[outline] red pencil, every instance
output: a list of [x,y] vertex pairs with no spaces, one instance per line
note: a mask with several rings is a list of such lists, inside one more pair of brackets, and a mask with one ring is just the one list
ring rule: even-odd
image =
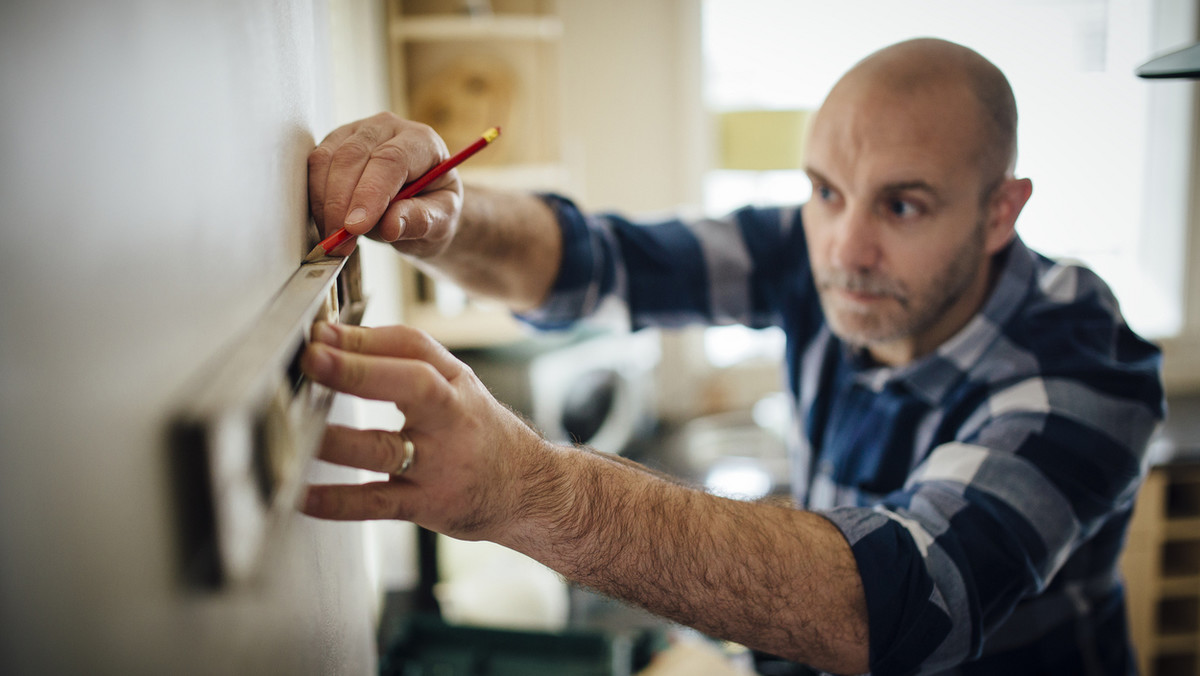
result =
[[[457,166],[497,138],[500,133],[500,127],[493,127],[484,132],[479,139],[448,159],[440,163],[415,181],[405,186],[391,201],[393,203],[400,200],[409,198],[417,194],[431,182]],[[339,245],[354,236],[342,227],[314,247],[304,259],[305,263],[316,261],[325,256]]]

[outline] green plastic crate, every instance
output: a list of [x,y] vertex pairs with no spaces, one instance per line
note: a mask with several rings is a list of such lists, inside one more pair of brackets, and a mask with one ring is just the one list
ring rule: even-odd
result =
[[549,633],[451,625],[435,617],[415,616],[397,633],[383,651],[380,666],[381,676],[626,676],[631,673],[632,655],[631,640],[622,637],[590,632]]

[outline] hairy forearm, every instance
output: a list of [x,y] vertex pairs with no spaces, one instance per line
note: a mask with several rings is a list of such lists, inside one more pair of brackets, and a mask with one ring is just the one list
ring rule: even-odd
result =
[[538,559],[571,580],[713,635],[835,672],[859,673],[867,670],[867,620],[862,588],[853,556],[840,532],[824,518],[782,503],[737,501],[717,497],[654,475],[633,463],[585,451],[560,449],[542,469],[527,496],[527,519],[508,545]]
[[532,195],[497,191],[467,186],[464,193],[462,214],[455,235],[444,252],[420,262],[451,278],[469,294],[495,298],[518,310],[530,309],[544,300],[556,277],[561,256],[561,237],[553,211],[540,199]]

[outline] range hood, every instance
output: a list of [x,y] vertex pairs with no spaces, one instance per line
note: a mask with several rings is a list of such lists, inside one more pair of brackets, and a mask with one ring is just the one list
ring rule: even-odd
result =
[[1149,79],[1188,78],[1200,78],[1200,42],[1191,46],[1168,53],[1154,58],[1137,68],[1136,73],[1138,77]]

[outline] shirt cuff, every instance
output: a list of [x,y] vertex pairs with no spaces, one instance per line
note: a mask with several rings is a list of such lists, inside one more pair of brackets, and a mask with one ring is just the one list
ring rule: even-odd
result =
[[901,525],[878,510],[860,507],[845,507],[819,512],[842,531],[850,545],[858,567],[867,606],[870,642],[869,660],[872,673],[903,674],[917,673],[928,659],[936,653],[951,633],[952,621],[930,576],[922,553],[908,531]]
[[562,329],[568,327],[589,314],[595,305],[597,295],[599,258],[593,234],[585,216],[571,200],[553,193],[538,195],[554,212],[562,237],[562,253],[557,275],[549,294],[540,306],[531,310],[516,314],[517,318],[540,329]]

